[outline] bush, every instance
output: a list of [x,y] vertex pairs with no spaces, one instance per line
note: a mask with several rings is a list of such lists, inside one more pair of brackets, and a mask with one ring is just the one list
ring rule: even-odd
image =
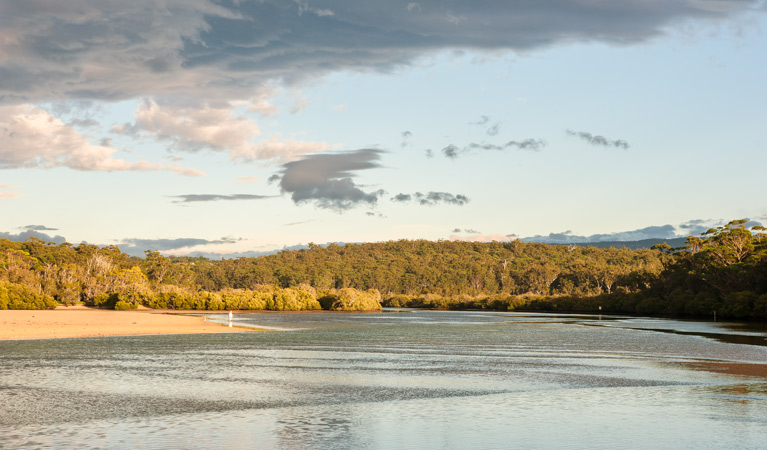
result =
[[324,309],[339,311],[372,311],[381,309],[381,297],[379,291],[373,289],[366,291],[360,291],[350,288],[345,288],[327,294],[320,299],[320,303]]
[[118,300],[120,301],[117,301],[114,307],[115,310],[134,310],[138,308],[137,304],[127,302],[123,300]]
[[30,309],[34,310],[47,309],[54,309],[58,304],[51,296],[36,291],[32,288],[28,286],[9,282],[0,282],[0,309]]

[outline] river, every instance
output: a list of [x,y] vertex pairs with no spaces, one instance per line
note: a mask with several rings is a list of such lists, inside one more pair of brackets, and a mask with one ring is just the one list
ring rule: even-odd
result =
[[[272,331],[228,334],[112,337],[0,342],[0,449],[65,448],[146,449],[356,449],[529,449],[758,449],[767,444],[767,378],[711,372],[705,363],[767,363],[767,329],[741,324],[610,316],[399,310],[386,310],[382,313],[259,313],[234,315],[234,325],[268,328]],[[208,314],[209,320],[227,321],[227,315]]]

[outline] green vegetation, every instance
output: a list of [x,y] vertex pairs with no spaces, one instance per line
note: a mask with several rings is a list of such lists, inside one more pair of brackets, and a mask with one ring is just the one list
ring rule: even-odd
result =
[[308,249],[282,252],[258,258],[238,258],[219,261],[189,257],[165,257],[155,251],[147,251],[145,258],[130,257],[113,246],[100,248],[92,245],[49,244],[33,238],[21,243],[0,239],[0,308],[50,307],[78,302],[105,308],[128,309],[143,305],[153,308],[227,310],[376,310],[383,306],[463,309],[528,310],[683,315],[767,319],[767,238],[762,227],[745,228],[745,221],[738,220],[700,235],[688,237],[685,247],[674,249],[664,244],[651,249],[604,248],[512,242],[475,243],[440,241],[409,241],[321,246],[310,244]]

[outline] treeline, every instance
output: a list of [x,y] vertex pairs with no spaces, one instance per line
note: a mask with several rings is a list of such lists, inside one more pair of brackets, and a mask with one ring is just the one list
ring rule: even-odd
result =
[[522,295],[491,295],[474,297],[465,295],[401,295],[390,297],[384,302],[384,306],[397,306],[458,309],[478,309],[646,314],[767,320],[767,229],[761,226],[746,227],[747,220],[735,220],[723,226],[710,229],[699,236],[689,236],[682,247],[673,248],[665,244],[653,246],[653,252],[662,252],[663,269],[659,273],[645,272],[642,277],[630,272],[630,278],[642,282],[627,285],[619,282],[616,289],[603,289],[601,293],[594,290],[584,296],[582,292],[550,291],[548,296],[529,292]]
[[0,240],[0,309],[50,309],[60,304],[71,305],[81,302],[90,306],[121,310],[135,309],[140,305],[152,308],[174,309],[227,310],[317,310],[321,309],[357,311],[380,310],[380,292],[373,290],[359,291],[351,288],[318,290],[307,284],[300,284],[284,287],[273,285],[252,285],[248,289],[224,288],[212,291],[203,289],[195,282],[197,275],[185,264],[174,264],[157,252],[148,251],[146,259],[130,257],[114,246],[101,247],[85,244],[74,246],[68,243],[57,245],[31,238],[23,242],[13,242],[6,239]]
[[377,289],[386,298],[396,295],[418,296],[428,294],[443,296],[538,295],[582,295],[587,296],[616,292],[634,292],[647,287],[661,272],[669,256],[654,250],[600,249],[585,247],[516,242],[477,243],[450,241],[401,240],[392,242],[319,246],[310,243],[308,249],[281,252],[257,258],[242,258],[214,261],[202,258],[174,257],[169,259],[147,256],[153,260],[147,276],[165,279],[170,276],[177,283],[191,283],[212,291],[229,288],[248,289],[258,285],[275,285],[283,287],[307,284],[321,290],[334,288]]
[[[143,305],[155,308],[188,309],[375,309],[386,306],[474,309],[580,311],[615,313],[666,314],[752,318],[767,318],[767,241],[763,227],[746,228],[743,220],[710,230],[699,237],[689,236],[684,248],[624,249],[526,243],[520,241],[484,243],[402,240],[393,242],[320,246],[311,244],[308,249],[281,252],[264,257],[217,260],[187,257],[165,257],[155,251],[147,251],[145,258],[129,257],[114,246],[49,244],[33,238],[21,243],[0,240],[0,278],[6,291],[0,290],[0,307],[20,307],[19,297],[35,298],[34,305],[69,304],[82,301],[90,305],[122,309]],[[21,292],[17,286],[25,286],[25,294],[13,294],[14,302],[3,302],[3,292]]]

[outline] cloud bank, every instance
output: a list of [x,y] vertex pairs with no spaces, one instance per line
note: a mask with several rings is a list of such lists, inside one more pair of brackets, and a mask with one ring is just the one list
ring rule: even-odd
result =
[[758,0],[691,1],[687,0],[625,0],[619,3],[582,0],[541,0],[532,2],[486,1],[479,8],[474,0],[401,2],[351,2],[336,0],[287,2],[275,0],[173,0],[157,1],[80,0],[63,2],[1,0],[0,17],[13,17],[0,23],[0,100],[9,103],[29,103],[74,98],[111,101],[150,96],[184,96],[191,92],[204,99],[243,99],[268,80],[280,80],[288,84],[334,71],[375,69],[381,71],[411,63],[416,57],[446,49],[500,50],[523,51],[579,42],[598,42],[621,45],[643,42],[664,33],[667,28],[702,20],[722,20],[738,14],[765,10]]
[[178,250],[204,245],[216,245],[237,243],[239,239],[231,237],[222,237],[221,239],[211,240],[195,238],[159,239],[148,239],[130,238],[121,240],[117,247],[123,252],[133,256],[143,257],[145,250],[153,250],[163,252]]
[[[33,228],[26,227],[22,227],[23,231],[19,233],[0,232],[0,239],[7,239],[16,242],[23,242],[30,238],[36,238],[46,242],[52,242],[56,244],[61,244],[67,241],[65,237],[58,235],[54,235],[52,236],[41,232]],[[42,230],[55,230],[55,229],[43,227]]]

